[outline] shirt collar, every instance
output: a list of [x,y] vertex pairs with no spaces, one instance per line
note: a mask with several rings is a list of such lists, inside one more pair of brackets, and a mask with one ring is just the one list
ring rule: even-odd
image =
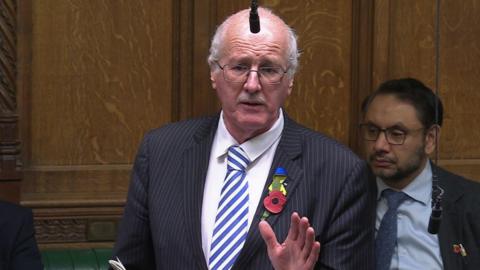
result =
[[[427,205],[431,196],[432,188],[432,172],[431,165],[428,159],[424,168],[420,174],[408,185],[401,191],[405,193],[411,198],[426,205]],[[385,184],[379,177],[376,178],[377,190],[378,190],[377,195],[377,200],[380,200],[380,198],[382,191],[390,187]]]
[[[280,107],[279,112],[279,116],[272,127],[269,130],[246,141],[240,145],[248,156],[251,162],[253,162],[267,150],[280,138],[284,125],[284,118],[282,109]],[[220,115],[219,122],[212,148],[213,157],[220,158],[227,154],[228,148],[233,145],[237,145],[238,143],[231,135],[228,131],[223,120],[223,110]]]

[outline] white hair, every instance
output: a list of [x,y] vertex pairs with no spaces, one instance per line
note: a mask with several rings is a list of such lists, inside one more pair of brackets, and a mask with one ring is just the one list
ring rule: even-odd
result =
[[[212,39],[211,44],[209,51],[210,53],[207,60],[212,70],[217,68],[216,62],[220,60],[225,44],[224,40],[227,32],[228,28],[235,17],[240,16],[244,16],[246,21],[248,19],[249,9],[245,9],[230,16],[217,28],[215,33]],[[277,19],[283,23],[286,29],[288,37],[287,59],[288,61],[288,75],[293,77],[298,67],[298,61],[300,54],[298,50],[297,41],[297,36],[292,28],[285,23],[280,17],[274,14],[271,10],[264,8],[260,7],[259,10],[262,14],[261,13],[262,17],[268,18],[268,17]]]

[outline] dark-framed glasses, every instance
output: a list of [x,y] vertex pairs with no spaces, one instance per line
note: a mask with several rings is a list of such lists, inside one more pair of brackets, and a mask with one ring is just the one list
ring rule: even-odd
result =
[[395,127],[383,128],[379,128],[379,127],[369,123],[364,123],[359,125],[361,135],[364,140],[371,141],[376,141],[381,133],[384,132],[387,142],[392,145],[400,145],[404,144],[407,135],[420,131],[424,130],[426,128],[410,129],[406,129],[394,126]]
[[245,83],[247,80],[250,72],[257,72],[260,82],[268,84],[277,84],[281,82],[284,76],[288,71],[288,67],[285,71],[282,67],[275,65],[262,66],[255,70],[251,69],[251,66],[246,65],[242,64],[227,64],[222,66],[217,62],[215,62],[218,66],[223,72],[224,79],[227,81],[237,83]]

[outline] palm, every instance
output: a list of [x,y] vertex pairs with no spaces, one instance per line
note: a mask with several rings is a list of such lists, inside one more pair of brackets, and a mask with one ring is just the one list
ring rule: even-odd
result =
[[297,213],[292,213],[290,229],[286,240],[280,244],[278,242],[272,229],[268,223],[264,221],[260,222],[259,226],[261,234],[267,246],[267,251],[271,262],[275,270],[303,270],[314,269],[320,250],[320,243],[313,240],[315,235],[313,228],[309,226],[308,219],[304,218],[301,219]]

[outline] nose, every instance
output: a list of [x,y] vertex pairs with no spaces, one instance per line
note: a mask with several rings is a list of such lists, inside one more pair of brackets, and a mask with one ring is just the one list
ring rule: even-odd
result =
[[388,152],[390,148],[390,145],[388,141],[387,140],[386,135],[384,131],[381,131],[377,139],[374,144],[374,149],[377,153],[379,151]]
[[247,75],[247,79],[244,85],[244,89],[249,92],[256,92],[260,90],[261,88],[260,79],[259,74],[257,70],[250,70],[250,71]]

